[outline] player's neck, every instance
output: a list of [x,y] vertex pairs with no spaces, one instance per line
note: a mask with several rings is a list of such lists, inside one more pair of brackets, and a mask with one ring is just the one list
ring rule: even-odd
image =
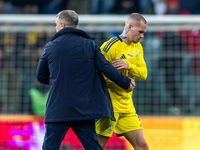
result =
[[128,41],[128,38],[124,38],[126,39],[122,39],[122,40],[125,44],[130,45],[132,43],[129,39]]

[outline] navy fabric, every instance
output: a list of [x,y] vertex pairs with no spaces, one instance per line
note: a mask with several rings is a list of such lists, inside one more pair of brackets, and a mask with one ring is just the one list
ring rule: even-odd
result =
[[97,118],[110,118],[115,121],[111,101],[106,84],[103,78],[102,73],[118,85],[125,89],[129,87],[131,80],[123,75],[107,61],[101,53],[100,49],[95,43],[91,37],[87,35],[84,31],[77,29],[68,27],[63,29],[62,29],[54,35],[49,43],[48,42],[39,61],[36,74],[39,82],[50,85],[50,91],[47,102],[46,106],[45,123],[54,122],[79,121],[80,120],[89,120]]
[[90,120],[86,121],[78,121],[62,123],[47,123],[46,126],[46,130],[43,145],[43,150],[58,150],[60,149],[60,145],[65,136],[66,132],[69,130],[70,126],[74,132],[81,142],[85,150],[102,150],[102,149],[98,142],[98,138],[96,133],[95,130],[95,125],[94,120]]

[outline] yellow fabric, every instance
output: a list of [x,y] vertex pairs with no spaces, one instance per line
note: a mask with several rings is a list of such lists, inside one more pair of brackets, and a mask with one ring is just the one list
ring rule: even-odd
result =
[[[123,40],[119,37],[113,37],[108,41],[104,43],[103,44],[100,48],[102,53],[108,61],[112,63],[115,60],[122,60],[128,62],[129,68],[128,66],[128,70],[123,69],[119,70],[122,74],[126,76],[134,79],[137,78],[141,80],[145,80],[147,77],[147,69],[146,64],[143,58],[143,49],[140,43],[132,43],[129,45],[121,41]],[[105,77],[106,82],[111,98],[113,106],[114,112],[125,113],[131,113],[131,112],[135,113],[135,109],[133,104],[132,93],[133,92],[126,93],[122,88],[118,86],[107,78]]]
[[109,118],[102,118],[97,121],[95,125],[96,130],[97,134],[108,137],[111,137],[113,133],[113,130],[119,136],[130,131],[138,130],[142,129],[142,127],[139,119],[137,114],[133,113],[114,113],[114,114],[116,121],[113,121]]
[[34,32],[30,32],[28,35],[28,44],[29,46],[33,46],[37,41],[38,37],[40,37],[44,34],[43,33],[38,31],[36,32],[35,30]]

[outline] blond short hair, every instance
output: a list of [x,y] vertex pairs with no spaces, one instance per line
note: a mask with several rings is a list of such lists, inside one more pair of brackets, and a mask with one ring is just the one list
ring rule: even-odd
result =
[[131,14],[127,17],[127,18],[125,22],[125,24],[133,24],[134,26],[138,26],[141,21],[146,24],[147,24],[147,22],[145,18],[141,15],[138,13],[133,13]]

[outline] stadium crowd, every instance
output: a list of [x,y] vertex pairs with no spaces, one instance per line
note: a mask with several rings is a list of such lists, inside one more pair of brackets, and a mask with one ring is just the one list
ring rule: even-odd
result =
[[108,0],[110,1],[104,0],[36,0],[32,1],[26,0],[0,0],[0,13],[5,14],[55,14],[62,10],[67,9],[71,9],[76,11],[77,13],[82,14],[128,14],[134,12],[140,13],[143,14],[164,14],[168,13],[168,8],[171,7],[177,7],[174,5],[178,5],[178,9],[177,9],[173,12],[172,13],[176,12],[180,10],[184,10],[189,12],[192,14],[200,14],[200,1],[198,0],[193,0],[191,4],[186,0],[130,0]]

